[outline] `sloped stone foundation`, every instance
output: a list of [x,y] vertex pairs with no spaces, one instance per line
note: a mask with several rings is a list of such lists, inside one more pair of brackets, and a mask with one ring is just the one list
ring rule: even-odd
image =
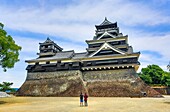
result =
[[49,73],[51,72],[43,73],[29,73],[27,79],[23,85],[22,85],[17,94],[21,96],[79,96],[80,92],[85,92],[85,91],[82,80],[80,73],[82,72],[76,71],[71,71],[69,72],[63,72]]
[[146,94],[146,96],[151,97],[161,97],[160,93],[159,93],[145,84],[141,81],[142,82],[138,82],[138,84],[134,84],[134,82],[131,82],[127,80],[116,80],[118,81],[114,80],[116,81],[99,81],[89,82],[87,83],[88,93],[90,96],[99,97],[143,97],[145,92]]
[[17,94],[21,96],[64,96],[68,97],[73,96],[79,96],[80,92],[87,93],[91,96],[98,97],[142,97],[144,92],[149,97],[157,97],[162,95],[156,91],[149,86],[144,83],[136,74],[134,69],[121,69],[119,70],[113,70],[91,71],[82,71],[84,72],[77,70],[69,71],[47,72],[28,73],[27,75],[28,75],[26,80],[24,84],[22,85]]

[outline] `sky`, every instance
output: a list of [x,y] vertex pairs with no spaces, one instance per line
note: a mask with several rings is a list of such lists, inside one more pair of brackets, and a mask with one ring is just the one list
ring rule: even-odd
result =
[[136,52],[140,51],[141,53],[139,60],[141,64],[138,73],[141,69],[148,66],[146,65],[155,64],[159,65],[162,69],[167,71],[166,67],[170,60],[170,50],[169,52],[170,44],[170,0],[99,0],[33,0],[0,0],[0,22],[4,24],[4,29],[12,36],[16,43],[22,47],[19,58],[21,60],[15,64],[14,68],[9,69],[5,73],[0,67],[0,83],[4,81],[10,82],[14,83],[12,87],[19,88],[24,82],[26,80],[27,72],[25,69],[27,65],[24,60],[34,59],[38,57],[36,54],[39,52],[39,43],[45,41],[47,37],[48,37],[60,46],[66,50],[75,50],[75,52],[84,52],[87,47],[85,40],[92,40],[95,33],[95,25],[100,25],[106,16],[110,22],[117,22],[120,30],[124,35],[128,35],[128,41],[129,45],[133,46],[134,51]]

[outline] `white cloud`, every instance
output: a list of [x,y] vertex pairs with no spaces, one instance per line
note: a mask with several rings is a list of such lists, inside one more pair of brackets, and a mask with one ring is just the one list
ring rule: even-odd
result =
[[170,47],[170,43],[169,45],[170,39],[170,34],[168,34],[160,36],[156,36],[150,33],[150,34],[143,33],[141,34],[135,34],[131,37],[130,38],[130,44],[131,42],[133,46],[136,50],[141,51],[146,50],[155,51],[161,54],[162,56],[163,54],[163,58],[165,58],[169,59],[170,57],[170,52],[168,52]]
[[165,15],[160,11],[156,10],[151,10],[150,7],[144,4],[135,3],[122,0],[119,1],[115,0],[108,0],[104,1],[100,1],[102,2],[94,1],[84,1],[78,2],[75,6],[75,4],[68,5],[67,7],[55,7],[49,10],[47,9],[37,7],[29,8],[31,7],[26,7],[19,9],[13,9],[15,8],[10,9],[10,7],[1,7],[0,10],[0,15],[3,15],[0,19],[3,23],[4,22],[7,27],[14,29],[26,31],[36,32],[40,33],[49,34],[54,36],[58,36],[66,38],[75,41],[83,41],[87,39],[91,39],[94,34],[94,24],[100,24],[100,23],[105,16],[109,16],[108,17],[117,21],[120,23],[127,25],[135,25],[140,24],[151,25],[163,23],[169,23],[169,17]]
[[39,44],[41,41],[45,41],[46,40],[36,39],[25,37],[21,37],[15,36],[13,37],[16,43],[17,44],[21,46],[22,46],[22,50],[20,51],[27,52],[37,52],[39,49]]
[[[170,34],[168,33],[164,35],[156,35],[152,33],[149,33],[139,32],[137,33],[132,33],[134,34],[130,37],[129,38],[129,42],[133,47],[136,50],[134,51],[150,51],[155,52],[158,54],[150,53],[141,53],[139,60],[140,58],[141,65],[138,71],[142,70],[140,69],[144,67],[145,67],[150,64],[155,64],[159,65],[163,69],[167,71],[167,67],[166,67],[170,59],[170,54],[169,50],[170,46],[169,41],[170,43]],[[159,54],[160,56],[156,55]]]

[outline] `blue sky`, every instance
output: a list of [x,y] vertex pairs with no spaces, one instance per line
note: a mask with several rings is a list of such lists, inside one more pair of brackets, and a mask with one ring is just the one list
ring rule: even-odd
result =
[[117,22],[121,32],[125,35],[130,36],[128,37],[129,45],[133,45],[134,51],[141,51],[140,60],[141,65],[138,71],[139,72],[142,67],[145,67],[150,64],[157,64],[165,70],[167,70],[166,67],[169,62],[170,58],[170,54],[169,50],[170,46],[170,7],[170,0],[103,0],[78,0],[80,1],[74,0],[0,0],[0,21],[5,25],[4,29],[13,37],[15,41],[18,45],[22,46],[22,50],[20,53],[20,62],[16,63],[14,68],[4,72],[0,68],[0,82],[7,81],[14,82],[13,87],[20,87],[26,79],[26,65],[25,60],[33,59],[37,57],[36,53],[38,52],[39,42],[44,42],[48,36],[49,37],[66,50],[71,50],[73,49],[77,52],[83,52],[88,47],[84,40],[88,40],[92,39],[95,33],[95,25],[101,23],[106,16],[110,22]]

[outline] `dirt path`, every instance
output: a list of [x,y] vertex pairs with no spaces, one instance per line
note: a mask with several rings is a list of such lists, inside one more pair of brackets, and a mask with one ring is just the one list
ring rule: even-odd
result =
[[87,107],[79,107],[79,98],[77,97],[20,97],[4,98],[0,98],[0,112],[170,112],[170,96],[165,96],[165,98],[132,98],[104,97],[90,97],[89,100],[89,106]]

